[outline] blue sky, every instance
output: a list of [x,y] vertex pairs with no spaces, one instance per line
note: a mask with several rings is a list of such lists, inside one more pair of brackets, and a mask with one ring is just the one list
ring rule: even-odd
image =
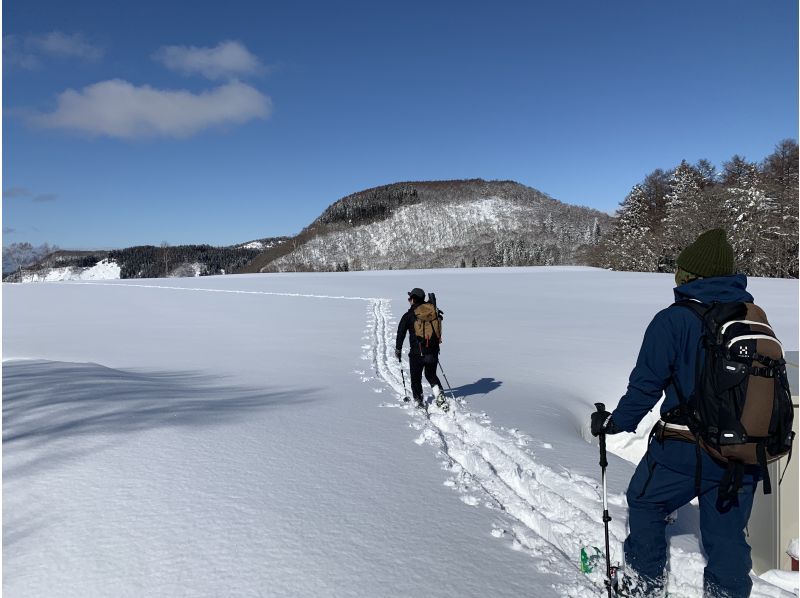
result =
[[513,179],[559,199],[612,212],[636,182],[653,170],[706,157],[719,167],[735,153],[760,161],[782,138],[798,138],[798,14],[795,0],[617,1],[470,2],[466,1],[346,2],[149,2],[7,0],[3,4],[3,242],[46,242],[68,248],[106,248],[163,242],[227,244],[299,231],[336,199],[361,189],[397,181],[464,178]]

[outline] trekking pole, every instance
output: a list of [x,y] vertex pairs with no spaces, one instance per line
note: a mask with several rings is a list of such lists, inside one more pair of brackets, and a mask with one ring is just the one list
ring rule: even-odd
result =
[[454,396],[454,394],[448,380],[440,361],[437,359],[438,364],[447,385],[448,389],[452,396]]
[[[609,598],[612,597],[611,563],[610,556],[609,529],[609,523],[612,519],[608,512],[606,474],[606,468],[608,464],[606,453],[606,435],[602,431],[599,437],[601,476],[603,491],[603,519],[605,531],[606,578],[605,583]],[[605,405],[602,403],[594,403],[598,412],[605,411]]]
[[406,387],[404,372],[402,365],[402,361],[403,360],[399,359],[402,379],[404,390],[404,396],[403,398],[404,402],[409,402],[410,399],[409,399]]

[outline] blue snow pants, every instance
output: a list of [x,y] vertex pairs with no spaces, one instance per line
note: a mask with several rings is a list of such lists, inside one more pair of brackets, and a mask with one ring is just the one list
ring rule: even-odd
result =
[[[695,444],[677,440],[659,441],[652,439],[645,456],[638,465],[627,490],[629,513],[629,535],[624,544],[625,564],[639,576],[642,595],[658,595],[665,584],[665,568],[667,557],[667,545],[665,537],[666,516],[688,503],[696,496],[695,470],[697,459]],[[747,468],[744,483],[735,499],[726,504],[718,502],[718,486],[724,470],[703,451],[701,455],[702,463],[702,480],[699,498],[701,539],[707,558],[707,565],[704,571],[704,595],[708,598],[745,598],[749,596],[752,585],[749,575],[752,565],[749,546],[745,538],[745,530],[749,517],[758,480],[757,469]]]

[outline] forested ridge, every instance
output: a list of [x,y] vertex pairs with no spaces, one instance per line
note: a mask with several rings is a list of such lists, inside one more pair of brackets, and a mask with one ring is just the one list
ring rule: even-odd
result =
[[50,268],[89,268],[104,260],[112,261],[120,265],[120,278],[149,278],[222,274],[235,272],[251,261],[267,247],[273,246],[285,241],[284,237],[265,239],[243,245],[217,247],[206,244],[186,245],[171,245],[164,243],[159,246],[145,245],[107,251],[65,251],[46,245],[41,248],[36,248],[26,244],[4,248],[4,280],[14,281],[27,273],[37,272]]
[[287,243],[263,254],[246,267],[247,271],[277,272],[284,271],[324,271],[514,265],[551,265],[586,262],[583,256],[610,225],[612,218],[607,214],[587,207],[565,204],[533,188],[509,180],[457,180],[401,182],[368,189],[344,197],[330,205],[314,222]]

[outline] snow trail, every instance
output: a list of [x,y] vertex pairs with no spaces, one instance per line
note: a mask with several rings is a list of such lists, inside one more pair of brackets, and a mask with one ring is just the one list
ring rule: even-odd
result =
[[128,287],[167,290],[187,291],[217,293],[292,297],[344,300],[361,301],[371,302],[376,300],[376,298],[352,296],[341,296],[313,294],[260,291],[250,291],[230,289],[217,289],[198,287],[189,287],[118,283],[86,282],[74,282],[70,281],[62,284],[79,285],[112,286],[127,288]]
[[[558,588],[560,595],[583,596],[603,589],[600,574],[585,576],[578,571],[578,556],[582,546],[603,545],[600,502],[597,481],[565,472],[558,472],[537,462],[524,437],[515,432],[495,429],[486,415],[469,412],[463,400],[454,399],[448,414],[433,410],[427,415],[403,402],[384,404],[388,407],[402,407],[412,418],[412,427],[421,431],[417,444],[428,443],[438,448],[453,477],[445,483],[466,495],[477,493],[480,497],[462,496],[466,504],[484,504],[510,515],[516,523],[508,530],[497,527],[493,535],[500,537],[509,535],[515,548],[531,555],[542,570],[562,572],[566,581]],[[388,299],[373,299],[368,310],[372,318],[368,328],[371,334],[370,356],[377,377],[390,387],[401,401],[404,394],[401,372],[402,363],[394,359],[394,331],[390,325],[391,313]],[[619,519],[612,522],[612,537],[618,543],[624,536],[624,528]]]

